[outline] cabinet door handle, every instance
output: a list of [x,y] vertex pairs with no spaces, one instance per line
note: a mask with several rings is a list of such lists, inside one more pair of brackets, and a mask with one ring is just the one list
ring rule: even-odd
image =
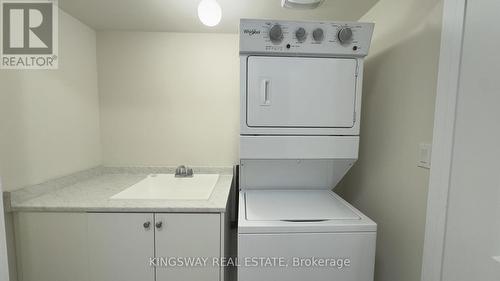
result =
[[161,220],[160,222],[157,222],[155,226],[156,226],[157,229],[161,229],[163,224],[162,224]]
[[143,226],[145,229],[149,229],[151,224],[149,221],[147,223],[146,221],[143,225]]

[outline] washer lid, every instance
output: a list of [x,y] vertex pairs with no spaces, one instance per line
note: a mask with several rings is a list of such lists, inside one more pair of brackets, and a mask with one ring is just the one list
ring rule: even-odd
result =
[[249,190],[245,192],[246,219],[250,221],[277,221],[300,222],[312,222],[332,220],[357,220],[361,219],[352,209],[333,196],[329,190]]

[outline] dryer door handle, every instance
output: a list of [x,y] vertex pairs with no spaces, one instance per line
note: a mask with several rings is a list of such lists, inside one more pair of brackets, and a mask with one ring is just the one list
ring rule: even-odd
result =
[[269,106],[271,105],[271,101],[270,84],[271,83],[270,79],[265,78],[261,80],[261,104],[263,106]]

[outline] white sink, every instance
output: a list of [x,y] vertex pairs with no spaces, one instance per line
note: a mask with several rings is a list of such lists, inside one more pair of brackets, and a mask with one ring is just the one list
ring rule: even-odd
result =
[[177,200],[208,200],[217,182],[219,175],[217,174],[196,174],[192,177],[182,178],[177,178],[172,174],[154,174],[146,176],[146,178],[119,193],[115,194],[111,199],[154,199]]

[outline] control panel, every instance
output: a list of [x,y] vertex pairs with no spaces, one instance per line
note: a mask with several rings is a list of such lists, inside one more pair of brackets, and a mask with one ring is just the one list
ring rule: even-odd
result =
[[241,19],[240,24],[240,54],[267,54],[290,55],[311,55],[334,56],[365,57],[368,53],[374,27],[374,23],[344,22],[325,21],[321,22],[291,21],[263,20]]

